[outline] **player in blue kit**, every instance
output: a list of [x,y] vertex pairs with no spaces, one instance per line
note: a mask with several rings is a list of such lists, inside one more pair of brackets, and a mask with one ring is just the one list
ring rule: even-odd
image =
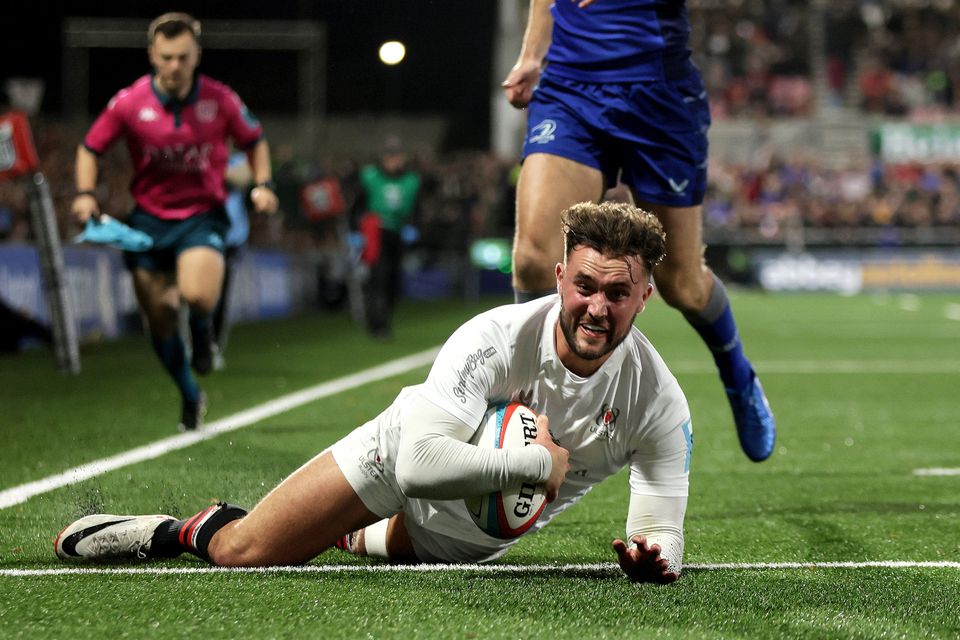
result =
[[662,299],[681,312],[711,350],[732,409],[741,446],[750,460],[763,461],[773,453],[776,423],[757,375],[744,352],[724,285],[704,263],[701,212],[706,185],[709,109],[705,90],[687,44],[690,27],[684,2],[669,0],[532,0],[520,57],[502,84],[511,105],[528,109],[527,133],[522,153],[523,163],[517,189],[516,230],[513,256],[515,293],[518,303],[556,292],[553,267],[563,255],[562,236],[549,230],[559,228],[560,212],[575,202],[601,200],[606,189],[620,182],[628,186],[637,205],[659,217],[667,236],[666,258],[653,275]]

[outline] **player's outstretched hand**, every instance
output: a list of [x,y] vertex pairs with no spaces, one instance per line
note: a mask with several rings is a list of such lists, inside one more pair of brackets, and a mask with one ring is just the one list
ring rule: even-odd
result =
[[661,584],[668,584],[677,580],[679,575],[668,570],[668,561],[660,556],[661,548],[658,544],[648,545],[646,537],[642,535],[636,535],[631,538],[637,547],[630,547],[620,539],[615,539],[612,544],[613,549],[617,554],[620,567],[632,582],[649,582]]
[[549,430],[549,422],[547,416],[539,415],[536,422],[537,430],[537,437],[531,442],[544,446],[550,453],[552,460],[552,466],[550,476],[544,484],[546,498],[549,503],[556,499],[560,487],[563,483],[569,468],[569,452],[554,441]]

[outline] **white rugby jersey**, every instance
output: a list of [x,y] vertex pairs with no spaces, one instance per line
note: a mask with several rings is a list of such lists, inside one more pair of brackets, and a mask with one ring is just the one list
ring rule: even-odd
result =
[[[424,384],[405,390],[384,417],[402,428],[405,410],[417,393],[469,425],[478,425],[490,404],[511,400],[521,401],[549,418],[551,435],[569,452],[570,470],[556,500],[548,504],[530,531],[539,530],[561,512],[582,498],[593,486],[629,464],[631,493],[681,499],[688,495],[688,477],[692,438],[689,407],[678,383],[649,341],[636,327],[595,373],[586,379],[569,372],[559,361],[555,346],[555,328],[560,310],[559,297],[555,295],[518,305],[505,305],[478,315],[460,327],[443,346]],[[474,524],[462,500],[433,500],[407,498],[404,513],[423,528],[503,552],[516,541],[488,537]],[[382,440],[396,446],[397,431]]]

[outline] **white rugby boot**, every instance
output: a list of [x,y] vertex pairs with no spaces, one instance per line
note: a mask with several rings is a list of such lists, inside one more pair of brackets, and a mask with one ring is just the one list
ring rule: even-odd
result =
[[82,559],[91,560],[130,559],[143,560],[148,558],[154,533],[161,524],[175,519],[167,515],[123,516],[104,514],[97,514],[81,518],[63,529],[57,537],[54,544],[56,556],[64,560]]

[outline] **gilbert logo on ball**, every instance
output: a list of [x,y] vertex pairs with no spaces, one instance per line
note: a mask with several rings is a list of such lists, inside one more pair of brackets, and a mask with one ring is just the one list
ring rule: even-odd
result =
[[[528,530],[541,514],[546,503],[543,486],[530,483],[523,483],[517,486],[464,500],[471,517],[480,529],[494,537],[504,539],[516,538]],[[471,443],[483,448],[506,449],[524,447],[532,442],[537,436],[536,414],[532,409],[516,402],[495,404],[489,407]]]

